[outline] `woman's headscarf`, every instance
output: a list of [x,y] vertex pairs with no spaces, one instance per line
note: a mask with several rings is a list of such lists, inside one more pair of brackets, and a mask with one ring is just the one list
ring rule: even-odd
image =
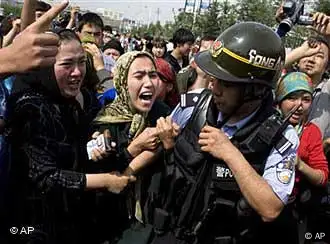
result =
[[129,133],[130,138],[132,139],[138,135],[144,129],[145,125],[145,121],[147,114],[136,111],[132,106],[128,90],[128,86],[127,82],[128,78],[128,72],[130,67],[132,63],[137,57],[144,56],[149,58],[153,62],[154,66],[156,66],[152,55],[146,52],[140,51],[134,51],[123,54],[117,61],[113,80],[117,93],[117,95],[113,103],[109,104],[101,110],[93,122],[97,124],[118,123],[122,123],[131,122]]
[[155,61],[158,74],[160,78],[164,83],[168,83],[173,85],[173,86],[172,90],[168,92],[165,96],[164,102],[171,108],[174,109],[178,103],[179,101],[179,95],[176,81],[176,77],[175,73],[172,69],[172,68],[168,62],[162,58],[156,58]]
[[312,96],[313,92],[312,81],[310,77],[304,73],[300,72],[291,72],[289,73],[288,73],[282,77],[280,79],[275,92],[276,94],[276,100],[278,103],[282,101],[290,94],[297,91],[304,91],[310,93]]

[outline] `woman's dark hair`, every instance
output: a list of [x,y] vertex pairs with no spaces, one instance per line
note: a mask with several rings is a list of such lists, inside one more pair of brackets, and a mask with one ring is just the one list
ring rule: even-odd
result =
[[159,47],[163,48],[164,46],[166,49],[166,42],[163,38],[159,37],[155,37],[152,41],[153,47]]
[[[93,92],[96,88],[96,85],[100,82],[96,74],[96,72],[94,68],[93,58],[91,54],[87,52],[86,57],[87,58],[86,63],[86,72],[82,87],[86,87],[89,90],[93,90]],[[61,41],[68,41],[75,40],[81,43],[79,36],[72,30],[68,29],[63,29],[56,32],[56,33],[59,37]]]
[[112,27],[109,25],[105,25],[103,30],[106,31],[110,32],[111,34],[112,32]]
[[165,40],[166,39],[164,39],[160,37],[155,37],[152,41],[152,45],[151,50],[154,47],[164,48],[164,55],[163,55],[164,57],[167,52],[167,49],[166,44],[167,44]]
[[328,41],[324,36],[320,35],[313,35],[315,36],[310,36],[308,39],[309,42],[313,42],[314,41],[325,44],[326,45],[328,49],[330,49]]

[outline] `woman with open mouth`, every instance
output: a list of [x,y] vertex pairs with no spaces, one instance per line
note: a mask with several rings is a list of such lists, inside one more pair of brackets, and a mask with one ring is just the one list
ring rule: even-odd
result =
[[123,194],[117,194],[105,193],[99,196],[98,202],[99,204],[98,210],[101,224],[105,221],[109,225],[101,227],[109,229],[109,241],[116,239],[119,234],[133,222],[143,222],[144,218],[142,213],[143,199],[142,193],[146,191],[144,184],[146,176],[142,177],[138,176],[138,171],[146,165],[149,161],[146,156],[136,164],[136,160],[144,153],[155,151],[158,147],[159,143],[158,133],[156,128],[156,122],[158,118],[169,114],[168,107],[155,99],[159,93],[160,81],[156,68],[155,62],[151,54],[145,52],[135,51],[126,53],[117,60],[113,79],[117,94],[113,103],[109,104],[102,110],[94,120],[95,130],[99,132],[94,135],[106,132],[111,137],[110,139],[115,148],[115,153],[103,151],[97,149],[93,151],[92,160],[98,161],[95,165],[99,171],[107,172],[115,171],[119,174],[132,175],[139,177],[134,186],[130,186],[128,190]]

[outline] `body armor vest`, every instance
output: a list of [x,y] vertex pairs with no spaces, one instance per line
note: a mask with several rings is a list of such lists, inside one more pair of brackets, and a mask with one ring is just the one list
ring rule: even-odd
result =
[[[233,175],[226,163],[213,157],[206,153],[202,152],[198,143],[198,137],[201,129],[206,123],[215,127],[218,112],[213,104],[211,92],[205,90],[201,95],[190,120],[177,139],[174,149],[174,160],[167,163],[163,182],[167,191],[164,195],[162,207],[156,209],[154,217],[154,225],[156,232],[161,233],[171,231],[177,239],[188,241],[185,243],[214,243],[215,238],[221,236],[229,239],[240,235],[244,238],[244,231],[249,228],[254,219],[261,219],[256,216],[243,198]],[[265,163],[274,145],[273,141],[283,141],[284,137],[274,139],[281,126],[274,114],[275,110],[272,106],[272,98],[270,97],[262,105],[256,114],[243,128],[238,130],[231,139],[232,143],[236,146],[255,170],[261,175],[263,174]]]

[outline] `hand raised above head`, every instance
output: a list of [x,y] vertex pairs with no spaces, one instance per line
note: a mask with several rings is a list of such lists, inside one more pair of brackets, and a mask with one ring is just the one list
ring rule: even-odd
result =
[[319,12],[318,12],[313,15],[314,24],[313,26],[316,31],[323,35],[328,36],[330,35],[330,16],[327,16],[326,14]]
[[56,61],[55,57],[58,53],[59,39],[56,34],[47,32],[52,21],[57,15],[65,9],[69,2],[66,1],[59,4],[55,5],[35,22],[29,26],[16,37],[11,45],[7,47],[10,55],[9,59],[11,63],[9,67],[8,73],[14,73],[25,72],[29,70],[34,68],[45,67],[54,65],[55,61]]
[[302,51],[305,57],[309,57],[314,55],[320,52],[321,48],[320,43],[314,40],[308,40],[310,41],[305,41],[301,46]]
[[285,20],[286,14],[284,13],[283,6],[283,1],[282,3],[276,11],[275,18],[278,23],[280,23],[284,18]]

